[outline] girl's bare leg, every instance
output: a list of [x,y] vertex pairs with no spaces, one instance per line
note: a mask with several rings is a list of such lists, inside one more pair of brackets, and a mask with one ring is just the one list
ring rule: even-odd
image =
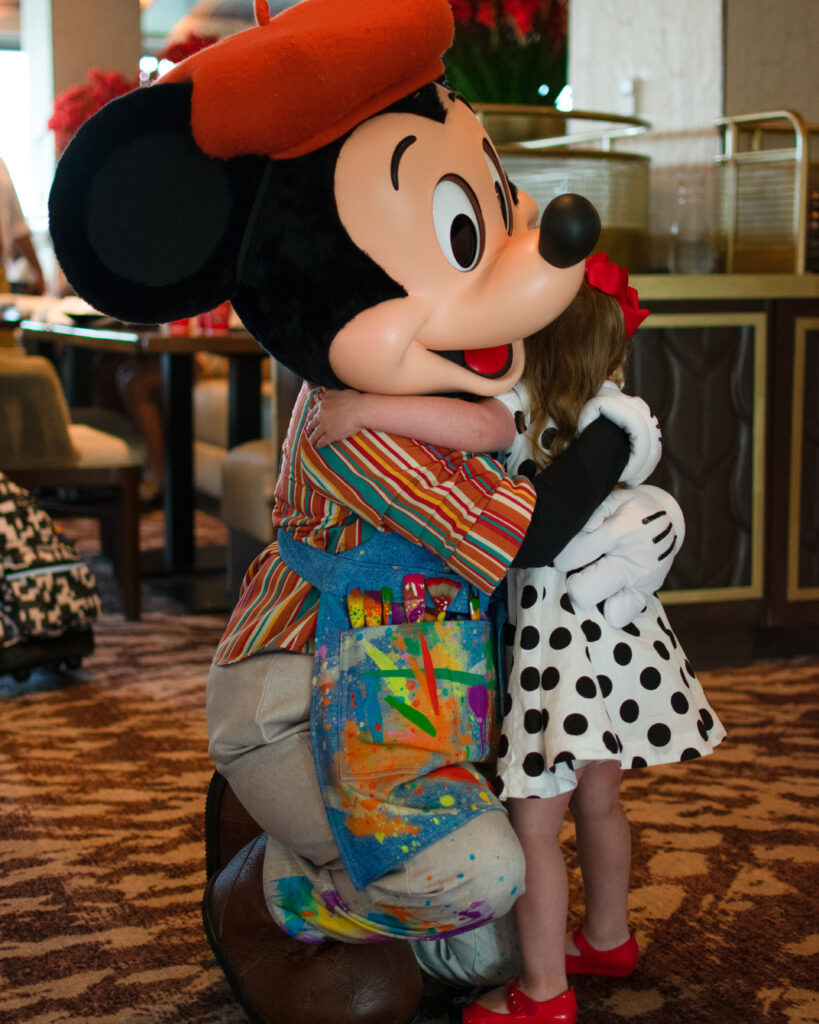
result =
[[[526,890],[514,905],[524,967],[518,982],[521,990],[537,1001],[546,1001],[565,992],[568,987],[565,971],[564,941],[568,902],[568,885],[566,867],[558,842],[558,834],[572,794],[568,792],[549,799],[510,799],[507,803],[511,822],[519,839],[526,858]],[[479,998],[480,1005],[499,1013],[508,1013],[504,987],[499,987]]]
[[[583,931],[584,937],[598,950],[613,949],[628,940],[628,899],[631,852],[630,828],[619,798],[622,770],[616,761],[590,763],[580,774],[580,780],[569,804],[575,823],[578,853],[584,886],[586,910]],[[577,950],[569,935],[566,944],[566,952],[577,954]]]

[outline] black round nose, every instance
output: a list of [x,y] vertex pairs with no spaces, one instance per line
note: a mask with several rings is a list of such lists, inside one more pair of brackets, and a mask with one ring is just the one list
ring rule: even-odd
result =
[[590,254],[598,240],[601,228],[600,218],[594,206],[585,197],[575,194],[563,194],[553,199],[546,208],[541,221],[539,239],[539,252],[548,263],[558,268],[566,268],[579,262]]

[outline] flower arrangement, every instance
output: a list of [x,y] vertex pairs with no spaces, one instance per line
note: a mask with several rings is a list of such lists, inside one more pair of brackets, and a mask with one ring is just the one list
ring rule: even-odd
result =
[[[55,132],[56,155],[60,156],[82,124],[108,102],[136,88],[141,84],[147,84],[156,77],[156,72],[140,75],[130,80],[117,71],[103,71],[91,68],[87,74],[85,82],[68,88],[56,97],[52,115],[48,122],[48,128]],[[218,41],[219,36],[203,36],[191,34],[185,40],[167,45],[157,57],[157,61],[166,60],[175,64]]]
[[566,47],[568,0],[451,0],[455,22],[454,44],[444,57],[448,84],[470,102],[553,105],[566,82]]
[[119,72],[90,69],[83,84],[72,86],[60,93],[56,98],[52,114],[47,125],[55,134],[56,151],[59,157],[81,125],[93,114],[108,102],[136,88],[137,80],[128,80]]

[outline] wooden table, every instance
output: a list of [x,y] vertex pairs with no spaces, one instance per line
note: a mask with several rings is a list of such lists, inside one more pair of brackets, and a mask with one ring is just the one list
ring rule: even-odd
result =
[[24,345],[48,352],[48,346],[65,346],[67,357],[64,374],[65,391],[70,405],[91,405],[92,382],[90,361],[95,351],[160,357],[162,368],[162,399],[165,428],[166,454],[165,507],[166,516],[165,566],[171,573],[187,570],[195,566],[193,444],[193,357],[196,352],[204,351],[228,357],[228,447],[261,436],[260,390],[261,386],[261,359],[267,355],[250,335],[242,330],[213,335],[175,336],[152,328],[114,329],[46,323],[32,320],[22,320],[19,325]]

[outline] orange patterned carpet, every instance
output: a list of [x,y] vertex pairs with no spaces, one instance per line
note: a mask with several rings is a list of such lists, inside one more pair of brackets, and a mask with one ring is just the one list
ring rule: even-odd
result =
[[[245,1021],[208,947],[198,916],[204,875],[202,815],[211,766],[207,760],[204,691],[208,665],[223,624],[223,616],[192,616],[150,606],[142,623],[126,623],[116,611],[106,611],[96,629],[97,649],[74,674],[38,673],[22,684],[0,677],[0,1021],[10,1024],[233,1024]],[[623,792],[635,839],[631,917],[644,954],[634,976],[627,980],[576,979],[581,1024],[806,1024],[819,1020],[817,988],[819,823],[817,816],[817,723],[819,719],[819,656],[702,673],[702,682],[730,735],[711,759],[629,774]],[[566,850],[577,882],[571,827],[566,826]]]

